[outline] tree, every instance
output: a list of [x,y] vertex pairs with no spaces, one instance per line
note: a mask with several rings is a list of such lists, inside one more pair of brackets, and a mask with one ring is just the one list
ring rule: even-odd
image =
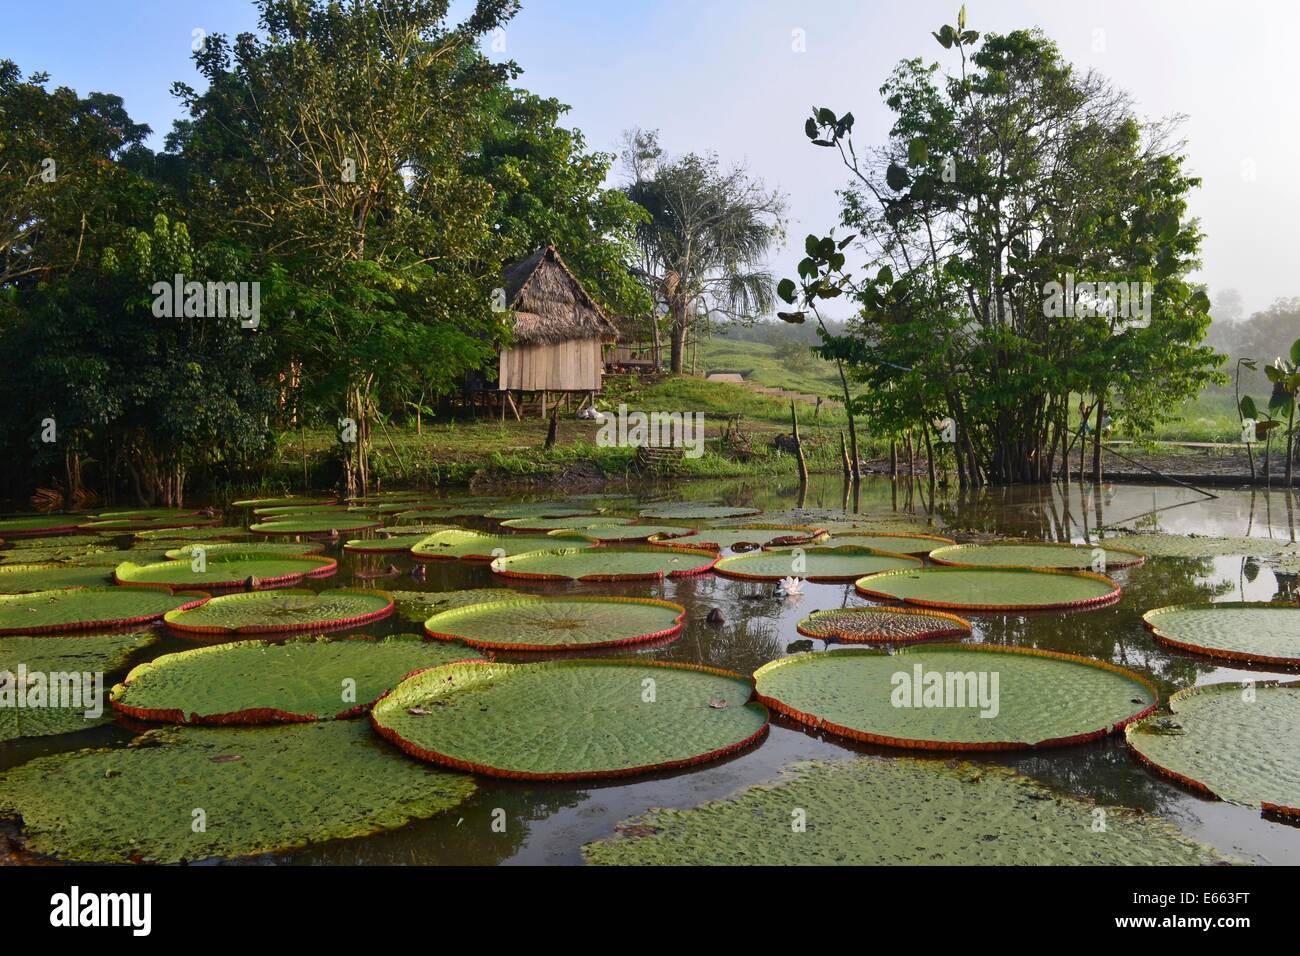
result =
[[846,271],[837,241],[809,237],[810,254],[799,274],[804,298],[854,295],[861,311],[845,336],[827,337],[822,353],[846,364],[862,387],[854,406],[887,429],[930,429],[939,413],[952,420],[958,479],[968,485],[1048,480],[1069,449],[1071,396],[1085,396],[1083,414],[1101,421],[1112,403],[1136,429],[1148,428],[1215,377],[1216,354],[1199,344],[1208,325],[1209,298],[1184,278],[1195,265],[1201,237],[1196,221],[1185,218],[1187,194],[1199,181],[1187,175],[1169,122],[1143,125],[1136,120],[1129,98],[1094,73],[1078,74],[1039,30],[981,37],[965,27],[964,8],[956,26],[945,25],[933,36],[959,60],[950,74],[917,58],[900,62],[881,89],[895,119],[886,144],[862,151],[853,144],[853,116],[818,107],[804,125],[814,146],[837,151],[853,179],[842,195],[842,224],[853,230],[869,264],[860,278]]
[[717,157],[690,154],[674,160],[665,159],[657,143],[657,133],[630,133],[625,165],[633,178],[625,193],[648,212],[648,220],[636,227],[637,271],[667,319],[671,345],[671,372],[681,373],[687,334],[696,323],[706,323],[716,314],[731,320],[749,321],[773,308],[773,278],[765,266],[766,253],[782,234],[785,208],[781,194],[769,191],[742,166],[723,169]]

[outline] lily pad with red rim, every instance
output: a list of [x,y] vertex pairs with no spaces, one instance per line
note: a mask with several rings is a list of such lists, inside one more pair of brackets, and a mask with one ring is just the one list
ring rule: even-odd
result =
[[1045,650],[988,645],[912,645],[888,654],[864,647],[793,655],[768,663],[755,672],[757,697],[771,708],[816,729],[870,743],[921,749],[994,751],[1062,746],[1101,738],[1154,711],[1159,697],[1153,684],[1136,673],[1097,660]]
[[662,504],[642,509],[640,515],[644,518],[651,518],[661,520],[681,520],[702,521],[755,516],[761,513],[760,509],[750,507],[706,504],[677,503],[679,504]]
[[302,555],[277,555],[248,550],[220,552],[204,555],[202,570],[196,570],[194,557],[141,564],[125,561],[115,569],[114,579],[117,584],[127,586],[222,589],[251,585],[256,588],[271,588],[299,583],[305,578],[322,578],[337,572],[337,563],[333,558]]
[[281,497],[271,497],[244,499],[232,502],[232,506],[253,508],[266,507],[332,505],[337,503],[337,499],[317,498],[300,498],[293,496],[283,496]]
[[968,636],[973,628],[970,622],[953,614],[929,609],[885,607],[851,607],[817,611],[797,624],[798,632],[809,637],[853,643],[894,643]]
[[867,574],[895,569],[920,568],[922,561],[909,555],[893,554],[864,548],[844,547],[835,548],[815,546],[804,548],[769,550],[722,558],[714,568],[720,575],[747,580],[772,581],[795,577],[817,582],[851,581]]
[[227,542],[196,542],[180,544],[165,551],[163,556],[168,559],[191,558],[200,549],[208,556],[231,554],[286,555],[295,556],[316,554],[324,550],[325,543],[317,541],[289,542],[278,542],[259,539],[251,541]]
[[19,516],[0,519],[0,539],[7,540],[75,532],[83,521],[87,520],[87,516],[65,515],[41,515],[39,516]]
[[1300,605],[1260,602],[1223,602],[1177,605],[1147,611],[1142,618],[1157,640],[1167,645],[1221,659],[1288,667],[1300,667]]
[[627,776],[703,763],[740,750],[762,738],[768,727],[767,709],[752,701],[752,683],[740,675],[701,666],[631,659],[570,659],[531,664],[508,664],[479,661],[450,664],[410,676],[374,705],[370,720],[379,733],[412,756],[486,775],[519,779],[572,780]]
[[734,548],[740,545],[781,547],[809,543],[830,544],[822,540],[826,535],[822,529],[810,526],[754,524],[723,528],[698,529],[680,536],[656,535],[652,542],[671,546],[705,548],[711,550]]
[[718,561],[718,553],[702,549],[669,548],[649,545],[626,546],[603,546],[582,550],[572,547],[550,550],[531,551],[493,561],[491,567],[493,572],[507,578],[546,580],[573,580],[589,582],[631,580],[649,580],[698,574],[711,570]]
[[856,590],[865,596],[885,600],[896,600],[919,606],[990,612],[1098,607],[1119,600],[1121,587],[1107,577],[1091,572],[1044,569],[1005,568],[927,567],[915,570],[885,571],[857,579]]
[[[393,612],[393,600],[385,591],[343,588],[316,592],[295,589],[263,591],[216,596],[202,606],[167,614],[164,621],[177,632],[212,635],[253,634],[332,629],[360,625],[386,617]],[[146,589],[133,589],[134,593],[146,593]]]
[[906,554],[929,554],[935,549],[956,543],[953,539],[935,535],[921,534],[909,534],[898,532],[877,532],[864,529],[856,531],[835,533],[827,540],[820,542],[825,547],[853,546]]
[[35,591],[90,587],[104,587],[111,583],[110,576],[105,569],[48,563],[36,564],[0,564],[0,594],[17,594]]
[[685,608],[672,602],[646,598],[614,597],[535,597],[477,604],[436,614],[425,622],[425,633],[436,639],[460,641],[475,647],[504,651],[562,651],[612,647],[658,640],[676,634],[681,629]]
[[382,522],[373,518],[355,513],[340,513],[320,515],[295,515],[276,518],[269,521],[251,525],[249,531],[255,534],[272,536],[277,535],[331,535],[337,533],[360,531],[380,527]]
[[539,517],[535,516],[509,519],[500,522],[500,527],[515,532],[548,532],[556,530],[606,529],[632,525],[636,519],[624,517],[607,517],[599,515],[580,516],[569,517]]
[[157,621],[169,612],[199,607],[211,598],[204,592],[169,592],[165,590],[107,587],[41,591],[25,594],[0,596],[0,634],[33,634],[88,630],[105,630]]
[[981,544],[957,544],[937,548],[929,553],[931,560],[940,565],[975,567],[1006,567],[1086,570],[1091,569],[1101,572],[1139,565],[1145,561],[1145,556],[1135,551],[1101,543],[1095,545],[1016,540]]
[[501,555],[516,555],[535,550],[552,549],[561,545],[575,549],[591,548],[595,544],[587,540],[552,537],[548,535],[527,535],[521,534],[493,535],[462,529],[450,529],[430,534],[410,549],[412,556],[420,560],[447,560],[490,561]]

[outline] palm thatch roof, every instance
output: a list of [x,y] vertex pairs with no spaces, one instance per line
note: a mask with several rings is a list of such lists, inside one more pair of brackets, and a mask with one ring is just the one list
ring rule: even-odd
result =
[[506,267],[503,273],[506,305],[514,314],[514,339],[519,344],[552,343],[574,339],[600,338],[609,342],[617,337],[617,329],[568,268],[554,247],[549,245]]

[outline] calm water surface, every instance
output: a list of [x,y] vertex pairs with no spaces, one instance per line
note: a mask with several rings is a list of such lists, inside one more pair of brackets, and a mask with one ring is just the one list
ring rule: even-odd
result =
[[[780,768],[794,761],[869,753],[897,756],[904,753],[827,738],[775,717],[770,737],[749,751],[705,767],[605,785],[532,784],[480,779],[476,797],[450,813],[375,837],[342,841],[240,863],[419,863],[423,864],[580,863],[582,844],[611,835],[617,822],[655,806],[687,808],[778,777]],[[893,511],[964,540],[993,532],[1043,540],[1081,541],[1098,528],[1295,539],[1296,506],[1283,492],[1224,491],[1212,501],[1188,489],[1131,485],[995,489],[964,497],[940,492],[932,508],[922,487],[909,494],[884,479],[869,479],[853,502],[837,478],[815,480],[801,501],[795,484],[766,479],[609,489],[629,495],[612,512],[634,514],[639,501],[708,501],[773,510],[802,506],[878,516]],[[1116,605],[1086,613],[976,614],[973,641],[1060,650],[1116,662],[1147,675],[1160,687],[1162,698],[1181,687],[1230,680],[1298,677],[1295,673],[1227,667],[1157,645],[1142,625],[1141,614],[1152,607],[1193,601],[1290,599],[1297,581],[1241,556],[1203,559],[1151,558],[1145,565],[1112,573],[1125,589]],[[783,602],[769,584],[731,580],[711,574],[660,583],[533,585],[521,588],[539,593],[621,594],[665,598],[688,608],[686,626],[677,641],[640,654],[658,659],[706,664],[748,674],[766,662],[795,651],[826,646],[798,635],[795,623],[815,609],[868,604],[847,584],[806,584],[803,596]],[[1300,863],[1300,828],[1262,819],[1258,812],[1199,797],[1141,766],[1117,736],[1102,741],[1032,754],[975,758],[1011,765],[1050,786],[1108,804],[1161,813],[1192,836],[1236,857],[1263,863]],[[356,572],[396,565],[407,571],[411,560],[391,555],[354,556],[332,546],[326,551],[340,557],[340,572],[310,587],[367,586],[436,591],[502,586],[485,565],[462,562],[429,563],[426,578],[359,579]],[[132,734],[112,725],[73,735],[0,745],[0,769],[48,752],[123,744]],[[362,630],[377,634],[419,630],[395,616]],[[169,635],[147,653],[152,656],[195,646]],[[506,811],[507,833],[494,833],[491,824],[496,807]],[[727,623],[710,627],[704,617],[716,606]],[[250,523],[248,512],[228,512],[226,523]],[[472,519],[456,523],[486,529],[488,522]]]

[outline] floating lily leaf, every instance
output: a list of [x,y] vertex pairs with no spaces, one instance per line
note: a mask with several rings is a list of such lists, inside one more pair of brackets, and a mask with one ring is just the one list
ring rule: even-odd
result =
[[817,611],[797,624],[798,633],[824,640],[834,640],[855,643],[883,643],[925,640],[941,637],[963,637],[971,634],[971,623],[957,616],[934,610],[914,608],[868,607],[854,607]]
[[144,564],[124,562],[114,571],[114,580],[121,585],[222,589],[246,586],[251,582],[254,588],[268,588],[299,583],[305,578],[317,578],[329,576],[337,571],[337,563],[333,558],[308,556],[276,555],[247,550],[205,555],[204,570],[195,570],[192,557]]
[[335,504],[322,504],[320,505],[297,505],[267,506],[255,508],[253,514],[260,518],[274,520],[278,518],[325,514],[357,514],[362,513],[363,509],[355,509],[347,505]]
[[[688,810],[656,809],[620,824],[618,837],[582,847],[587,863],[602,865],[903,865],[1203,865],[1224,862],[1216,851],[1185,838],[1173,824],[1155,815],[1117,807],[1104,807],[1106,826],[1100,833],[1094,825],[1099,808],[1092,802],[1059,793],[1018,772],[994,765],[952,765],[906,758],[871,758],[832,763],[804,763],[788,767],[777,784],[751,787],[733,797]],[[791,808],[805,808],[808,824],[802,831],[791,827]]]
[[852,546],[905,554],[927,554],[938,548],[956,543],[951,539],[933,535],[866,531],[860,530],[852,532],[840,532],[833,535],[829,540],[821,542],[823,547],[837,547]]
[[[559,660],[521,666],[480,661],[451,664],[414,674],[374,705],[370,719],[379,732],[412,756],[492,776],[560,780],[622,776],[701,763],[741,749],[767,733],[767,709],[751,701],[752,684],[740,675],[699,666],[635,660]],[[727,707],[710,706],[720,699]]]
[[913,748],[955,750],[1006,750],[1067,745],[1100,738],[1153,711],[1159,698],[1153,685],[1139,675],[1101,661],[1043,650],[985,645],[912,645],[889,655],[873,649],[855,648],[792,655],[766,664],[755,672],[757,697],[773,709],[817,729],[871,743]]
[[898,600],[915,605],[945,608],[997,611],[1095,607],[1117,600],[1121,592],[1120,586],[1108,578],[1091,572],[1014,568],[929,567],[911,571],[886,571],[859,579],[855,584],[859,593],[872,598]]
[[501,522],[501,528],[509,528],[516,532],[523,531],[548,532],[554,530],[593,529],[605,529],[633,524],[636,519],[623,517],[605,517],[597,515],[591,516],[557,517],[538,517],[534,516],[509,519]]
[[518,534],[492,535],[461,529],[448,529],[428,536],[410,549],[413,556],[421,560],[459,559],[475,561],[490,561],[501,555],[516,555],[530,551],[555,548],[561,543],[568,547],[576,549],[593,547],[593,542],[567,539],[562,542],[551,536]]
[[[27,541],[21,541],[22,546],[0,551],[0,564],[31,564],[54,563],[77,564],[79,559],[84,559],[96,554],[116,550],[101,538],[97,538],[100,544],[96,546],[72,545],[64,547],[45,545],[37,547],[26,547]],[[41,541],[52,540],[43,537]]]
[[855,580],[863,575],[894,569],[919,568],[922,563],[918,557],[847,547],[816,547],[770,550],[722,558],[714,569],[723,576],[751,580],[779,580],[791,577],[828,582]]
[[321,515],[297,515],[275,518],[271,521],[251,525],[249,529],[252,533],[266,535],[328,534],[359,531],[380,527],[382,522],[363,515],[340,513]]
[[571,546],[561,549],[532,551],[494,561],[491,566],[493,571],[504,576],[528,579],[598,581],[653,579],[699,574],[710,570],[718,561],[717,554],[708,550],[629,545],[602,547],[580,550]]
[[108,587],[43,591],[26,594],[0,596],[0,634],[31,634],[86,630],[100,630],[146,623],[160,619],[169,611],[200,606],[210,598],[203,592],[178,592],[173,594],[163,590]]
[[34,591],[87,587],[104,587],[111,583],[108,574],[102,569],[53,564],[0,564],[0,594],[16,594]]
[[680,536],[655,536],[654,542],[673,546],[703,548],[711,550],[722,550],[744,544],[755,546],[781,546],[808,543],[825,537],[822,529],[809,526],[755,524],[724,528],[702,529]]
[[[673,538],[690,533],[692,529],[686,527],[650,524],[627,524],[629,525],[591,527],[580,529],[560,529],[549,533],[554,536],[568,538],[577,536],[592,542],[645,542],[652,538],[661,539]],[[552,541],[551,548],[556,545]]]
[[485,602],[505,600],[526,595],[508,588],[472,588],[446,592],[391,590],[386,592],[394,599],[396,611],[403,621],[422,624],[432,615],[443,611]]
[[134,536],[137,540],[149,542],[160,541],[205,541],[244,536],[246,532],[244,528],[236,526],[211,525],[213,526],[186,528],[165,528],[137,531]]
[[132,560],[138,563],[148,563],[167,559],[166,550],[160,547],[147,548],[146,547],[115,550],[95,550],[82,555],[71,557],[64,561],[65,565],[87,568],[103,568],[112,570],[124,561]]
[[644,509],[640,513],[642,517],[664,520],[707,520],[746,517],[760,514],[760,510],[755,508],[702,504],[679,503],[679,504],[660,505]]
[[404,509],[396,513],[394,520],[399,524],[419,523],[432,520],[477,517],[483,516],[485,505],[473,502],[463,503],[449,503],[438,506],[429,506]]
[[202,606],[167,614],[165,620],[169,627],[182,632],[208,634],[251,634],[324,629],[359,625],[386,617],[393,612],[393,600],[383,591],[358,589],[335,589],[319,592],[295,589],[232,594],[215,597]]
[[1107,537],[1099,541],[1099,546],[1107,549],[1120,547],[1132,549],[1147,556],[1195,558],[1229,556],[1255,556],[1260,557],[1287,554],[1300,554],[1295,544],[1287,540],[1256,537],[1231,537],[1185,536],[1162,534],[1132,534]]
[[1126,729],[1126,741],[1144,761],[1182,783],[1226,801],[1291,816],[1300,816],[1300,753],[1294,744],[1300,737],[1300,684],[1259,683],[1248,690],[1238,683],[1221,683],[1180,690],[1168,700],[1172,717],[1153,716]]
[[486,510],[479,512],[486,517],[504,520],[523,518],[566,518],[595,515],[600,512],[597,508],[586,505],[569,502],[535,502],[515,504]]
[[191,543],[172,548],[163,553],[166,559],[190,559],[197,549],[201,549],[209,557],[231,554],[283,555],[297,556],[315,554],[324,550],[324,542],[276,542],[261,540],[256,541]]
[[1010,541],[987,544],[962,544],[938,548],[930,553],[930,558],[938,564],[973,567],[1024,567],[1028,568],[1113,570],[1138,565],[1145,561],[1145,556],[1133,550],[1112,545],[1109,540],[1095,545],[1026,541]]
[[444,526],[443,528],[434,529],[422,528],[417,531],[395,535],[387,535],[364,539],[355,539],[347,541],[344,545],[344,551],[359,553],[406,553],[422,542],[437,530],[452,530]]
[[480,656],[465,645],[431,643],[411,634],[380,639],[354,638],[339,640],[308,638],[273,644],[258,640],[222,644],[165,655],[135,668],[112,690],[111,703],[115,709],[138,719],[183,723],[224,724],[257,724],[351,717],[365,712],[375,700],[415,670]]
[[232,506],[239,507],[257,508],[264,507],[293,507],[304,506],[308,507],[322,505],[332,505],[337,503],[337,499],[307,498],[300,498],[291,496],[276,497],[245,499],[232,502]]
[[166,507],[152,508],[146,508],[125,509],[99,513],[93,516],[95,519],[103,521],[126,519],[142,520],[187,518],[201,516],[201,512],[193,509],[175,508]]
[[65,534],[60,535],[33,537],[24,537],[13,542],[10,549],[0,554],[9,554],[18,549],[60,548],[71,549],[81,547],[110,547],[103,536],[94,534]]
[[113,534],[151,530],[168,530],[193,527],[214,526],[218,523],[216,519],[209,519],[196,513],[194,517],[177,516],[173,517],[128,516],[111,518],[100,518],[87,521],[77,526],[78,530]]
[[[33,852],[68,861],[172,863],[254,855],[389,830],[455,807],[475,791],[470,777],[436,771],[390,752],[361,721],[339,721],[258,728],[173,728],[149,732],[127,748],[81,751],[34,759],[0,775],[0,815],[22,820],[25,845]],[[201,810],[206,827],[195,827],[196,810]]]
[[44,515],[4,518],[0,518],[0,538],[11,539],[55,534],[75,531],[82,522],[86,520],[86,516],[54,515]]
[[495,650],[554,651],[609,647],[661,639],[680,632],[686,609],[677,604],[656,599],[619,597],[586,597],[564,598],[537,597],[482,603],[436,614],[425,622],[426,635],[442,640],[459,640],[472,646]]
[[[155,631],[134,632],[61,637],[43,636],[0,636],[0,675],[10,674],[8,687],[0,687],[0,741],[25,737],[36,737],[75,732],[111,722],[111,716],[105,717],[107,702],[101,695],[107,688],[75,680],[65,687],[74,697],[53,698],[49,675],[61,674],[74,676],[106,674],[120,670],[134,654],[158,640]],[[17,706],[16,691],[19,673],[25,674],[27,687],[23,706]],[[45,685],[37,706],[31,706],[38,687],[32,674],[42,674]]]
[[1225,602],[1171,606],[1147,611],[1142,618],[1158,641],[1168,645],[1218,658],[1300,668],[1300,606],[1260,602]]

